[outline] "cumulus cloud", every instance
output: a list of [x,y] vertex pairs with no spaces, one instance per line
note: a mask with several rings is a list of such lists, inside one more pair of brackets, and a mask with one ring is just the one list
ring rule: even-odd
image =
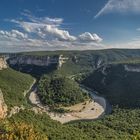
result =
[[9,31],[0,30],[0,36],[4,38],[8,38],[6,39],[10,38],[9,39],[13,38],[18,39],[27,39],[28,37],[28,35],[21,32],[17,30],[13,30]]
[[41,46],[49,46],[51,45],[47,42],[49,41],[33,38],[27,37],[29,36],[25,33],[21,32],[17,30],[13,30],[9,31],[0,30],[0,48],[4,46],[5,48],[9,48],[10,47],[12,49],[18,48],[19,49],[24,48],[26,50],[28,48],[36,47]]
[[[56,25],[56,19],[52,20],[54,19],[51,19],[52,23],[50,24],[45,23],[43,19],[42,23],[40,20],[39,22],[35,20],[37,22],[28,22],[20,21],[12,20],[12,22],[14,22],[20,25],[20,27],[22,27],[25,31],[30,33],[34,33],[38,36],[42,38],[51,39],[49,38],[54,39],[62,40],[71,41],[76,40],[76,37],[75,37],[71,35],[70,35],[68,31],[64,30],[58,28],[58,24]],[[58,23],[60,22],[57,22],[57,24]]]
[[52,18],[44,17],[38,18],[33,16],[28,13],[24,13],[24,16],[28,17],[28,20],[30,21],[21,21],[12,19],[11,22],[18,24],[23,30],[29,33],[35,34],[37,36],[43,39],[50,40],[68,41],[81,41],[81,43],[85,41],[87,44],[88,40],[90,42],[95,42],[97,43],[102,41],[102,39],[96,34],[92,34],[88,32],[83,33],[77,37],[72,35],[67,31],[63,29],[60,28],[61,24],[63,24],[63,19],[61,18]]
[[84,33],[80,35],[79,35],[78,39],[81,41],[86,42],[94,42],[98,43],[102,41],[102,37],[101,39],[97,34],[92,34],[88,32],[86,32]]
[[119,13],[123,13],[127,14],[131,12],[131,13],[140,14],[140,7],[139,9],[140,5],[140,0],[109,0],[105,5],[97,14],[96,16],[95,14],[95,18],[97,18],[102,15],[109,13],[117,13],[115,12]]
[[96,34],[85,32],[78,36],[71,35],[68,31],[62,28],[63,23],[63,19],[62,18],[58,18],[40,17],[40,18],[33,16],[28,12],[24,13],[23,13],[26,18],[21,20],[13,19],[9,21],[17,25],[15,27],[19,26],[18,27],[18,31],[17,29],[12,29],[9,31],[0,30],[0,51],[2,46],[4,46],[12,51],[16,51],[18,50],[22,51],[39,50],[79,50],[96,49],[100,49],[104,48],[104,45],[100,43],[103,40]]

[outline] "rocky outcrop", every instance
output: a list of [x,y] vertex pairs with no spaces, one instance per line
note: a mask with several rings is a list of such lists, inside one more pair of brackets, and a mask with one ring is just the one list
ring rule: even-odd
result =
[[5,69],[7,68],[7,64],[6,60],[2,57],[0,57],[0,70]]
[[125,70],[129,72],[140,72],[140,65],[124,65]]
[[2,119],[6,117],[7,113],[7,105],[5,103],[2,92],[0,89],[0,119]]
[[63,55],[60,55],[58,61],[58,68],[61,68],[64,63],[67,63],[65,62],[69,59],[67,57],[63,57]]
[[19,113],[20,111],[25,109],[25,107],[24,106],[18,107],[20,106],[14,106],[14,108],[13,106],[9,112],[8,118],[9,116],[9,118],[13,116],[12,115]]
[[97,69],[104,65],[104,63],[105,63],[103,59],[99,57],[98,56],[95,60],[95,64],[94,64],[96,69]]

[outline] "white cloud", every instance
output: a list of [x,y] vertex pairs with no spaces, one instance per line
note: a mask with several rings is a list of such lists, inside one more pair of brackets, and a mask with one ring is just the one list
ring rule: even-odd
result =
[[31,21],[35,23],[49,24],[57,26],[61,25],[63,23],[63,19],[61,18],[57,18],[43,17],[36,17],[30,14],[32,13],[29,12],[20,13],[22,14],[22,15],[26,17]]
[[68,41],[72,41],[76,40],[76,37],[69,34],[69,32],[65,30],[62,30],[50,25],[46,25],[42,31],[43,34],[46,34],[46,36],[49,35],[53,36],[51,37],[55,37],[59,40],[63,40],[61,41],[65,40]]
[[102,39],[96,34],[92,34],[88,32],[86,32],[80,35],[78,36],[80,37],[78,37],[80,41],[87,42],[94,42],[98,43],[102,41]]
[[45,23],[44,19],[41,23],[41,21],[38,21],[34,20],[37,22],[28,22],[20,21],[12,20],[12,22],[14,22],[20,25],[20,27],[22,27],[25,31],[30,33],[34,33],[40,37],[42,38],[51,39],[49,38],[53,39],[64,40],[71,41],[76,40],[76,37],[75,37],[71,35],[70,35],[68,31],[64,30],[58,28],[58,24],[56,26],[56,22],[57,23],[59,23],[59,19],[58,21],[57,18],[55,19],[51,19],[49,20],[53,23],[49,24]]
[[28,35],[21,32],[17,30],[6,31],[0,30],[0,36],[4,38],[11,39],[27,39],[28,37]]
[[17,51],[44,50],[77,50],[98,49],[103,49],[104,45],[100,43],[102,40],[97,34],[93,34],[88,32],[82,33],[81,35],[77,36],[72,35],[66,30],[61,28],[63,24],[63,19],[59,18],[55,18],[43,17],[39,18],[32,16],[28,13],[24,14],[26,20],[17,20],[13,19],[9,21],[16,24],[15,28],[18,24],[18,28],[21,31],[13,29],[9,31],[0,30],[0,51],[4,50],[3,47],[11,51]]
[[17,47],[26,46],[40,46],[45,45],[47,44],[48,46],[48,42],[46,41],[40,40],[42,39],[29,38],[28,35],[17,30],[6,31],[0,30],[0,45],[2,42],[4,46],[12,46],[14,47],[19,46]]
[[27,14],[28,18],[31,21],[25,22],[26,21],[10,20],[13,22],[17,24],[27,32],[30,33],[32,33],[43,39],[50,40],[56,40],[54,39],[61,41],[80,41],[84,42],[84,40],[87,44],[88,40],[90,42],[95,42],[97,43],[102,41],[102,39],[96,34],[92,34],[88,32],[86,32],[78,36],[78,37],[72,35],[71,36],[69,32],[65,30],[60,28],[60,25],[63,24],[63,19],[59,18],[54,18],[54,19],[46,17],[42,18],[38,18],[30,15],[31,14]]
[[140,14],[140,0],[109,0],[105,5],[97,14],[95,17],[96,18],[102,15],[109,13],[117,13],[115,12],[119,13],[123,13],[128,14],[131,12],[131,13]]
[[115,44],[115,43],[112,45],[108,45],[107,49],[108,48],[114,48],[127,49],[140,49],[140,39],[138,40],[133,40],[128,42],[120,43]]

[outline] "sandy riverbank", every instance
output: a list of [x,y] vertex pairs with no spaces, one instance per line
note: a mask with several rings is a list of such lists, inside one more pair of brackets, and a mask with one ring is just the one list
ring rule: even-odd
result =
[[[87,101],[83,103],[78,104],[67,108],[68,109],[72,111],[72,112],[61,114],[55,113],[51,113],[48,111],[48,107],[44,107],[41,103],[37,95],[36,90],[36,89],[30,93],[29,99],[31,103],[37,106],[36,111],[37,109],[37,108],[41,108],[43,112],[45,112],[54,120],[56,120],[62,123],[65,123],[71,121],[77,120],[81,120],[96,119],[105,114],[106,106],[106,100],[102,97],[99,96],[95,94],[90,91],[92,96],[92,100],[91,101]],[[34,109],[35,111],[35,108]]]

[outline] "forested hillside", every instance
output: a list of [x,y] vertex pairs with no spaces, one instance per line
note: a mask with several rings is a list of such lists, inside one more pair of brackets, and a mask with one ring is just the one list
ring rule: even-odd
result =
[[33,82],[33,77],[29,76],[31,75],[24,74],[20,72],[18,72],[12,69],[9,68],[1,71],[0,72],[0,88],[2,91],[6,104],[10,107],[16,106],[27,105],[27,101],[24,94],[30,87]]

